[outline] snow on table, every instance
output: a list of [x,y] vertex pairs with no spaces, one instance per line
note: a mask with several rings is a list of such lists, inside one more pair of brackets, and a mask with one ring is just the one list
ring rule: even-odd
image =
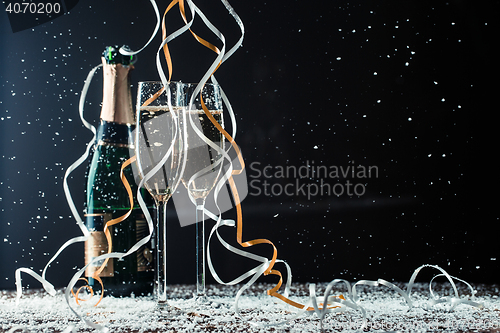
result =
[[[320,332],[321,326],[320,321],[316,314],[305,315],[286,323],[269,327],[261,326],[281,322],[292,317],[297,310],[264,293],[273,285],[257,284],[243,294],[239,304],[241,318],[235,313],[234,298],[240,286],[207,285],[207,291],[212,304],[208,307],[202,309],[193,307],[192,297],[195,287],[191,285],[177,285],[169,286],[169,293],[171,310],[162,312],[157,310],[151,297],[137,297],[115,298],[107,295],[96,308],[91,301],[84,302],[79,306],[71,304],[80,315],[93,322],[106,327],[111,332],[316,332]],[[363,331],[377,332],[398,331],[413,332],[417,331],[476,332],[500,332],[500,318],[499,287],[495,285],[474,285],[477,292],[475,300],[483,304],[483,308],[460,304],[453,311],[449,311],[449,305],[438,304],[428,309],[429,294],[428,285],[422,283],[415,286],[411,296],[415,306],[410,310],[402,297],[393,291],[383,287],[363,287],[359,289],[359,304],[366,310],[366,326]],[[26,290],[17,307],[15,305],[15,291],[0,291],[0,332],[14,331],[23,332],[22,327],[28,332],[62,332],[72,325],[75,332],[90,332],[94,331],[70,311],[61,289],[53,298],[42,290]],[[362,313],[348,308],[345,312],[336,314],[327,314],[323,322],[323,329],[327,332],[344,332],[359,331],[363,321]],[[292,284],[291,298],[304,304],[308,298],[308,284]],[[441,296],[452,295],[452,290],[445,284],[437,284],[432,287]],[[322,301],[322,297],[326,284],[317,284],[318,301]],[[465,289],[461,291],[462,297],[470,297]],[[334,294],[340,295],[344,290],[336,289]]]

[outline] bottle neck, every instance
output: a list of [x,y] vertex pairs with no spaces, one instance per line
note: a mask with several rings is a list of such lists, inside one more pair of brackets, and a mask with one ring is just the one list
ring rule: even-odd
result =
[[120,124],[134,124],[134,118],[130,85],[130,78],[129,74],[133,67],[132,65],[124,66],[121,64],[107,64],[105,59],[102,57],[103,69],[103,99],[101,113],[101,119],[107,122],[112,122]]

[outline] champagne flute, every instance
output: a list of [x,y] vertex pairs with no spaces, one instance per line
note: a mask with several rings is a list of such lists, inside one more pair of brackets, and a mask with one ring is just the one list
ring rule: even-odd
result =
[[186,165],[181,179],[188,192],[191,200],[196,205],[196,268],[197,272],[195,300],[199,303],[207,302],[205,287],[205,249],[204,214],[205,200],[216,184],[222,168],[223,157],[221,153],[224,147],[223,135],[212,122],[205,112],[204,107],[223,128],[223,122],[222,101],[220,87],[215,84],[205,83],[202,87],[195,84],[186,84],[185,90],[188,103],[185,120],[186,124],[183,128],[186,132],[185,143],[187,147],[186,156]]
[[179,120],[183,115],[186,102],[183,83],[170,81],[166,87],[160,82],[151,81],[149,82],[139,82],[138,91],[135,142],[135,150],[137,161],[137,168],[145,187],[153,197],[156,205],[156,247],[157,251],[156,260],[156,291],[155,296],[159,307],[168,307],[166,292],[166,209],[167,203],[179,184],[184,161],[183,132]]

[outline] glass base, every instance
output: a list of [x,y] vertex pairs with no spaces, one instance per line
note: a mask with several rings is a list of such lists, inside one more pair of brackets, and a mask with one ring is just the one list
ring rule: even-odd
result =
[[193,300],[195,304],[210,304],[211,302],[207,296],[205,295],[207,294],[194,294],[193,296]]
[[169,304],[167,301],[156,302],[156,306],[154,309],[154,313],[157,315],[158,319],[162,319],[175,318],[185,314],[185,311],[182,310]]
[[158,301],[156,307],[159,309],[166,309],[170,306],[167,301]]

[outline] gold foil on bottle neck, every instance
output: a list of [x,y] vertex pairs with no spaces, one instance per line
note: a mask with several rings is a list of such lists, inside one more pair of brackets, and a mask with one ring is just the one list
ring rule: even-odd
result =
[[109,122],[113,122],[123,124],[134,124],[134,115],[132,105],[132,100],[130,86],[130,81],[129,72],[134,68],[132,65],[126,66],[122,66],[122,64],[107,64],[105,59],[102,57],[104,79],[103,90],[103,100],[101,112],[101,119]]

